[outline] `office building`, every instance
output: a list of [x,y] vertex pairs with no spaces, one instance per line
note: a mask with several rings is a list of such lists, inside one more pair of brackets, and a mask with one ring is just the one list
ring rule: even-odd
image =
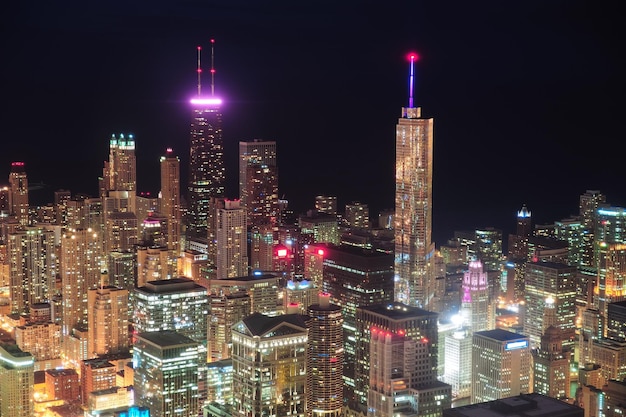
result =
[[26,226],[30,224],[29,215],[29,206],[28,181],[24,162],[12,162],[9,177],[9,199],[10,215],[14,217],[21,226]]
[[34,413],[34,361],[33,357],[30,353],[22,351],[16,344],[0,344],[0,415],[4,417],[33,417]]
[[33,357],[34,361],[34,370],[38,371],[55,368],[61,365],[61,325],[54,323],[48,322],[46,323],[28,323],[14,328],[15,340],[18,347],[25,352],[29,352]]
[[275,253],[274,228],[272,225],[268,224],[250,228],[249,232],[250,246],[249,252],[250,264],[250,269],[253,274],[256,271],[265,271],[274,270],[274,257]]
[[533,358],[533,392],[542,394],[553,398],[564,399],[570,397],[570,359],[571,353],[564,350],[562,344],[561,330],[551,324],[542,335],[540,347],[531,351]]
[[366,229],[370,227],[369,218],[369,209],[368,205],[357,201],[345,205],[345,213],[344,218],[349,227],[357,229]]
[[120,134],[119,136],[112,134],[109,143],[109,160],[104,162],[101,196],[106,196],[108,191],[136,191],[137,187],[136,158],[135,153],[135,141],[133,133],[128,135]]
[[430,368],[431,362],[428,354],[429,348],[429,341],[425,339],[412,339],[403,335],[380,330],[373,326],[371,331],[370,358],[371,363],[370,374],[370,386],[368,395],[367,412],[367,417],[424,416],[442,416],[443,410],[451,406],[451,389],[450,385],[440,382],[421,372],[422,368]]
[[129,294],[127,289],[102,284],[99,288],[88,289],[88,356],[92,358],[103,355],[127,352],[129,348]]
[[434,294],[433,273],[431,269],[430,261],[434,255],[435,245],[432,241],[432,220],[433,200],[432,195],[433,173],[433,118],[421,118],[421,107],[413,107],[413,67],[416,56],[412,55],[410,69],[410,90],[408,107],[403,107],[396,129],[396,155],[395,172],[396,184],[394,225],[395,241],[395,301],[411,306],[429,309]]
[[212,362],[207,365],[207,385],[208,389],[207,394],[207,403],[216,403],[222,405],[231,405],[233,396],[233,388],[232,384],[233,378],[233,371],[232,358],[230,358]]
[[317,195],[315,198],[315,210],[322,213],[328,214],[332,216],[336,217],[338,213],[338,209],[337,196],[321,195]]
[[172,267],[171,256],[172,252],[165,246],[153,246],[139,245],[135,247],[136,263],[137,286],[144,286],[147,282],[172,278],[177,268]]
[[60,369],[50,369],[45,371],[45,377],[46,393],[49,400],[64,400],[68,402],[74,401],[80,397],[80,379],[76,369],[62,368]]
[[55,248],[55,236],[53,231],[39,226],[22,226],[21,230],[17,230],[8,234],[6,242],[7,256],[9,267],[9,284],[11,304],[11,313],[25,315],[29,313],[31,306],[38,303],[49,302],[55,293],[55,281],[57,273],[57,260]]
[[162,417],[175,415],[189,417],[199,415],[199,411],[203,401],[199,395],[199,385],[198,369],[200,360],[197,342],[175,331],[157,331],[137,334],[133,350],[133,357],[135,400],[136,405],[148,408],[151,416]]
[[598,190],[587,190],[579,197],[579,215],[582,221],[584,229],[584,252],[582,265],[590,267],[597,267],[595,254],[596,232],[598,217],[598,209],[607,206],[606,201],[606,196]]
[[[603,242],[599,243],[599,249],[597,287],[598,309],[605,319],[608,315],[608,307],[612,302],[626,301],[626,240],[625,243],[610,243]],[[605,322],[603,334],[606,336],[608,331],[608,323]]]
[[356,352],[356,344],[358,338],[356,312],[357,308],[372,305],[393,303],[394,278],[394,259],[392,254],[345,245],[318,244],[318,249],[324,250],[323,265],[323,291],[330,294],[332,302],[342,308],[343,316],[343,333],[345,353],[344,372],[344,383],[347,391],[353,391],[355,374]]
[[530,382],[531,372],[531,357],[528,337],[502,329],[494,329],[474,333],[472,344],[472,376],[471,403],[477,403],[496,400],[518,394],[528,394],[531,390]]
[[369,390],[370,367],[371,363],[370,354],[371,329],[374,328],[378,331],[401,335],[416,341],[425,340],[428,348],[424,354],[429,363],[422,363],[418,378],[414,382],[413,388],[418,389],[425,388],[437,381],[438,355],[438,314],[415,307],[396,302],[358,307],[356,314],[357,330],[355,376],[354,394],[346,399],[348,406],[352,409],[366,412],[367,398]]
[[526,260],[528,257],[528,239],[533,235],[532,214],[524,204],[521,209],[517,213],[517,218],[516,233],[508,235],[508,251],[507,256],[509,260]]
[[608,304],[607,309],[607,337],[611,339],[622,341],[626,341],[626,300],[622,301],[614,302]]
[[180,169],[180,161],[177,155],[175,156],[172,149],[168,148],[165,155],[160,158],[160,171],[161,177],[160,182],[161,186],[160,197],[160,211],[167,219],[167,249],[172,252],[171,257],[174,259],[180,256],[181,246],[182,215],[181,198]]
[[599,388],[604,385],[607,381],[612,379],[617,380],[623,380],[626,376],[626,342],[619,341],[603,338],[592,340],[591,347],[590,362],[600,366],[600,374],[604,378],[604,382],[597,387]]
[[298,221],[300,228],[301,238],[309,244],[316,243],[330,243],[338,245],[340,243],[340,239],[337,216],[323,211],[309,210],[307,213],[300,215]]
[[443,417],[473,417],[477,416],[486,417],[517,417],[524,416],[545,417],[583,417],[586,415],[584,409],[566,402],[537,393],[531,393],[529,394],[520,394],[496,400],[471,404],[444,410]]
[[[187,232],[189,237],[208,238],[211,242],[214,238],[214,230],[212,224],[214,220],[214,210],[211,206],[211,198],[220,198],[224,196],[225,184],[224,144],[222,134],[222,100],[215,95],[213,78],[211,82],[211,95],[204,95],[201,88],[201,77],[200,58],[201,48],[198,47],[198,88],[197,95],[190,100],[191,108],[190,145],[188,194],[189,206]],[[212,67],[211,71],[212,77],[215,72]]]
[[605,395],[605,406],[603,410],[605,417],[621,417],[626,415],[626,381],[609,380],[603,388]]
[[299,313],[306,314],[309,306],[314,304],[318,304],[319,300],[319,295],[321,288],[316,287],[314,283],[305,279],[297,281],[288,280],[283,293],[283,313],[289,313],[291,309],[295,307]]
[[218,279],[229,278],[243,276],[248,274],[247,239],[246,212],[241,206],[239,200],[225,200],[223,208],[216,209],[216,229],[217,257],[216,262]]
[[304,315],[292,314],[270,317],[255,312],[237,323],[233,328],[232,337],[233,347],[232,351],[233,385],[236,389],[233,393],[233,415],[262,416],[260,415],[306,417],[307,413],[305,393],[308,372],[307,366],[308,331]]
[[242,293],[248,295],[250,299],[251,308],[250,313],[260,313],[270,316],[274,316],[278,314],[278,309],[280,305],[279,298],[283,290],[280,284],[280,275],[268,273],[243,276],[234,278],[227,278],[208,281],[207,286],[210,293],[218,295],[236,295]]
[[92,392],[110,389],[116,387],[116,375],[118,370],[115,364],[110,361],[105,357],[101,358],[95,358],[82,361],[80,366],[81,388],[81,400],[83,405],[86,405]]
[[250,314],[252,309],[252,300],[250,295],[245,291],[242,290],[231,293],[224,291],[213,292],[209,294],[209,310],[210,314],[208,322],[207,351],[207,362],[213,362],[223,360],[231,357],[232,337],[232,326]]
[[563,263],[547,262],[529,262],[526,267],[525,280],[525,298],[526,306],[524,322],[524,333],[530,337],[531,348],[538,347],[543,333],[547,326],[544,327],[544,316],[546,299],[551,299],[554,305],[557,321],[555,325],[562,331],[563,343],[564,347],[573,347],[575,336],[577,274],[575,266],[569,266]]
[[61,237],[61,253],[60,262],[62,305],[62,337],[69,335],[74,327],[81,325],[87,325],[88,317],[88,289],[97,287],[100,282],[102,267],[102,249],[101,236],[95,233],[90,229],[70,230]]
[[467,398],[471,396],[471,375],[472,369],[471,365],[472,351],[472,332],[467,328],[458,328],[453,333],[445,335],[444,344],[445,342],[444,355],[444,372],[443,381],[451,386],[451,390],[452,398]]
[[342,417],[343,404],[343,376],[344,353],[343,316],[341,307],[330,303],[330,294],[322,292],[319,296],[319,304],[309,306],[308,311],[309,318],[307,324],[309,335],[306,358],[306,389],[307,417]]
[[276,145],[276,141],[265,141],[258,139],[250,141],[239,141],[239,194],[241,205],[246,211],[247,224],[249,228],[259,227],[263,225],[268,225],[276,226],[278,221],[278,175]]
[[487,330],[495,328],[495,301],[489,296],[488,279],[487,274],[483,269],[483,263],[479,260],[475,259],[470,261],[468,270],[463,274],[461,308],[461,313],[464,320],[464,324],[470,328],[472,333],[478,331]]

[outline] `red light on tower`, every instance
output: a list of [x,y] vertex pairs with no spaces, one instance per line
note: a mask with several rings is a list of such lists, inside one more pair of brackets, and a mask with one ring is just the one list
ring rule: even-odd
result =
[[277,251],[277,255],[279,258],[283,258],[287,256],[287,249],[278,249]]
[[323,256],[325,252],[324,251],[323,249],[318,249],[317,253],[319,256]]
[[414,52],[411,52],[407,54],[407,59],[412,62],[414,62],[418,60],[419,59],[419,55],[418,54]]

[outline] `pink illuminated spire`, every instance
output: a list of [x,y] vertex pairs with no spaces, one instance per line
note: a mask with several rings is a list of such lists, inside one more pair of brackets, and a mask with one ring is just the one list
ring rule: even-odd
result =
[[201,94],[201,71],[202,73],[201,64],[201,46],[197,46],[197,77],[198,81],[197,82],[198,96],[202,95]]
[[413,108],[413,101],[414,79],[414,62],[418,59],[418,55],[415,53],[409,53],[408,58],[410,62],[409,88],[409,102],[408,106],[409,108]]

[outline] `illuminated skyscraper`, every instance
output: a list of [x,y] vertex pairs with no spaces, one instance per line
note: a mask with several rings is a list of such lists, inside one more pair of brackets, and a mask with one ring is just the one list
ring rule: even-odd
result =
[[[188,186],[189,198],[189,216],[187,233],[190,238],[195,237],[213,239],[214,231],[212,227],[214,212],[210,206],[211,197],[224,197],[225,182],[224,148],[222,134],[222,100],[214,96],[214,84],[212,79],[210,96],[202,96],[200,77],[201,72],[200,63],[200,47],[198,47],[198,95],[191,99],[192,115],[190,130],[189,182]],[[212,65],[211,72],[212,76],[216,73]]]
[[135,400],[136,404],[150,409],[150,415],[155,417],[178,416],[188,417],[202,415],[199,411],[200,407],[198,392],[198,369],[199,363],[198,342],[174,331],[158,331],[138,334],[133,350],[133,357]]
[[322,292],[319,296],[319,304],[309,306],[307,325],[309,335],[306,358],[306,374],[307,382],[306,386],[307,412],[307,417],[341,417],[343,405],[343,362],[344,356],[343,333],[343,316],[341,307],[330,303],[330,294]]
[[161,203],[160,210],[163,215],[167,217],[167,245],[168,249],[178,256],[180,251],[180,237],[181,225],[181,200],[180,177],[180,161],[178,157],[174,155],[172,149],[168,148],[165,155],[160,158],[161,174],[161,195],[160,193]]
[[242,207],[246,208],[248,227],[254,227],[268,224],[276,225],[278,213],[278,177],[276,147],[276,141],[264,141],[257,139],[251,141],[239,141],[239,195]]
[[54,286],[57,273],[57,260],[55,250],[55,241],[54,232],[38,226],[25,226],[21,229],[8,234],[7,245],[9,268],[9,279],[11,299],[11,312],[18,314],[25,314],[29,312],[32,305],[36,303],[49,302],[55,293]]
[[74,327],[80,324],[86,325],[88,320],[88,289],[97,287],[100,282],[102,265],[101,244],[100,236],[89,229],[70,230],[62,236],[61,241],[60,271],[61,275],[63,324],[62,331],[63,336],[69,335]]
[[23,351],[13,344],[0,344],[0,415],[8,417],[31,417],[35,415],[34,410],[34,365],[33,356],[29,353]]
[[225,207],[217,210],[216,225],[217,259],[217,279],[245,276],[248,275],[247,240],[246,215],[245,211],[240,205],[238,200],[225,200]]
[[411,55],[409,106],[403,108],[396,129],[396,178],[394,227],[395,231],[395,300],[402,303],[427,309],[429,308],[434,294],[434,285],[430,282],[433,274],[430,270],[430,259],[434,256],[435,246],[432,239],[433,124],[433,119],[421,118],[421,108],[413,106],[413,65],[417,55]]
[[106,192],[111,191],[136,191],[137,187],[136,180],[136,167],[135,144],[134,136],[130,134],[126,136],[121,133],[118,138],[114,133],[110,140],[110,148],[109,160],[104,163],[102,188],[103,196],[106,196]]
[[128,334],[129,312],[129,294],[127,289],[110,286],[101,286],[101,287],[88,290],[88,332],[89,336],[88,343],[88,354],[90,358],[102,355],[119,353],[128,351],[129,345]]
[[477,259],[470,261],[468,271],[464,272],[462,287],[462,314],[465,314],[466,325],[474,332],[495,328],[495,306],[490,305],[487,275],[483,270],[483,264]]
[[494,329],[474,333],[472,345],[472,379],[471,402],[475,403],[495,400],[520,394],[526,394],[530,392],[531,357],[528,337],[501,329]]
[[28,181],[24,162],[13,162],[11,165],[11,170],[9,176],[9,200],[10,214],[14,216],[20,225],[25,226],[29,224],[29,210]]

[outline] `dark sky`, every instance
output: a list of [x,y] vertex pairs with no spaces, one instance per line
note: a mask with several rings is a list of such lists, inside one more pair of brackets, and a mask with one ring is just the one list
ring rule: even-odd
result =
[[370,205],[372,212],[393,207],[395,126],[402,107],[408,103],[408,51],[421,54],[416,69],[415,104],[422,107],[422,115],[435,118],[434,185],[434,238],[439,245],[456,230],[495,226],[508,233],[515,226],[515,212],[526,203],[537,223],[548,223],[577,213],[578,198],[586,189],[601,189],[612,205],[626,206],[623,141],[625,113],[624,15],[618,2],[565,0],[511,2],[507,1],[297,1],[193,0],[44,2],[38,0],[4,5],[0,37],[2,55],[0,133],[4,147],[0,155],[0,178],[7,178],[11,161],[24,160],[30,183],[43,181],[47,187],[30,195],[46,202],[57,188],[96,195],[97,179],[108,156],[108,140],[112,133],[133,133],[136,137],[140,191],[159,191],[159,157],[171,146],[185,164],[188,159],[189,98],[197,92],[196,47],[202,45],[203,91],[210,91],[210,38],[215,38],[216,93],[224,98],[224,131],[229,197],[237,197],[237,142],[257,138],[277,141],[281,192],[298,212],[312,207],[315,194],[338,195],[340,207],[355,199]]

